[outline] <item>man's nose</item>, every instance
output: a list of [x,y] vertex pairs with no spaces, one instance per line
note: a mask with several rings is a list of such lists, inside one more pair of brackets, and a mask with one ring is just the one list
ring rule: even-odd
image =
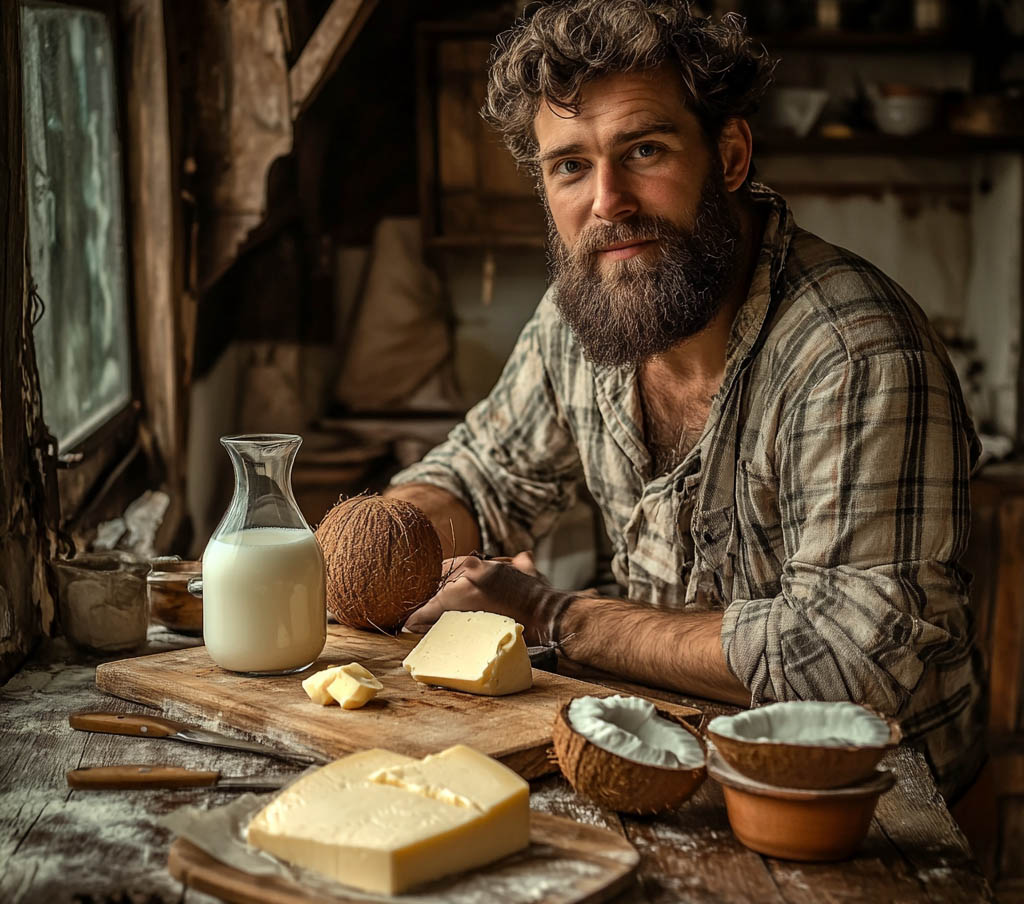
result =
[[592,204],[592,213],[600,221],[618,222],[636,214],[639,204],[629,188],[628,176],[612,163],[601,163],[596,166],[594,185],[594,196]]

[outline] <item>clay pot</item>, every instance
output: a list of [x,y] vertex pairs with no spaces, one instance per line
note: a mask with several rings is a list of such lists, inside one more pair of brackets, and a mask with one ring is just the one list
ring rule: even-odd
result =
[[202,576],[202,563],[198,561],[184,561],[174,557],[163,557],[153,560],[147,581],[151,620],[177,633],[195,636],[201,635],[203,628],[203,600],[188,591],[189,581]]
[[146,642],[148,621],[145,576],[149,567],[145,561],[127,552],[111,551],[98,553],[83,554],[69,560],[57,560],[52,563],[57,579],[59,616],[62,632],[72,644],[82,649],[102,653],[135,649]]
[[855,785],[835,789],[819,790],[783,788],[764,784],[745,777],[727,764],[714,749],[708,761],[708,773],[722,785],[730,825],[738,840],[749,848],[764,855],[800,861],[825,861],[846,859],[851,856],[866,836],[879,797],[894,784],[895,778],[889,770],[879,769],[870,777]]

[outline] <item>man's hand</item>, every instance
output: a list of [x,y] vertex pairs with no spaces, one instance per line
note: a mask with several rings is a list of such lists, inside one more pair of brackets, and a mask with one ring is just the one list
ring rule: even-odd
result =
[[488,611],[511,617],[524,626],[524,637],[528,645],[558,644],[561,652],[569,658],[637,682],[712,699],[750,705],[750,692],[729,671],[721,647],[722,612],[674,612],[623,600],[598,597],[594,591],[572,592],[554,590],[536,569],[531,553],[525,552],[511,558],[484,560],[472,555],[445,561],[448,578],[435,596],[412,614],[404,626],[410,631],[424,634],[444,611]]
[[523,552],[512,558],[482,560],[474,555],[447,560],[444,566],[448,576],[438,593],[410,616],[404,628],[415,633],[425,633],[444,611],[486,611],[510,617],[524,626],[524,637],[528,645],[541,645],[556,642],[560,617],[575,598],[573,594],[553,589],[537,570],[531,552]]

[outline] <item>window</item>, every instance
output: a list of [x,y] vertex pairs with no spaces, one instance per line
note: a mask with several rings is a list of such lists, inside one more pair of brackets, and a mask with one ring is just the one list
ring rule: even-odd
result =
[[34,329],[45,419],[62,452],[75,445],[131,403],[132,380],[121,156],[116,85],[117,63],[108,15],[94,9],[40,2],[22,2],[23,97],[30,273],[44,310]]

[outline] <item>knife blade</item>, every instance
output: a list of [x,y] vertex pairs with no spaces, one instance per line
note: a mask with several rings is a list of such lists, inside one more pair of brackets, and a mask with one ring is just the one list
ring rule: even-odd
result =
[[142,737],[164,738],[204,745],[265,755],[306,765],[320,765],[327,762],[327,757],[280,750],[258,743],[235,738],[212,731],[192,727],[163,717],[140,714],[129,714],[98,711],[89,711],[71,714],[69,720],[71,727],[77,730]]
[[553,646],[529,646],[527,649],[532,668],[534,668],[553,673],[557,673],[558,669],[558,659],[556,651]]
[[127,789],[144,790],[213,787],[219,790],[236,790],[259,791],[277,790],[294,776],[289,775],[279,776],[223,776],[217,771],[192,770],[183,767],[139,764],[83,768],[67,772],[67,786],[77,790],[116,790]]

